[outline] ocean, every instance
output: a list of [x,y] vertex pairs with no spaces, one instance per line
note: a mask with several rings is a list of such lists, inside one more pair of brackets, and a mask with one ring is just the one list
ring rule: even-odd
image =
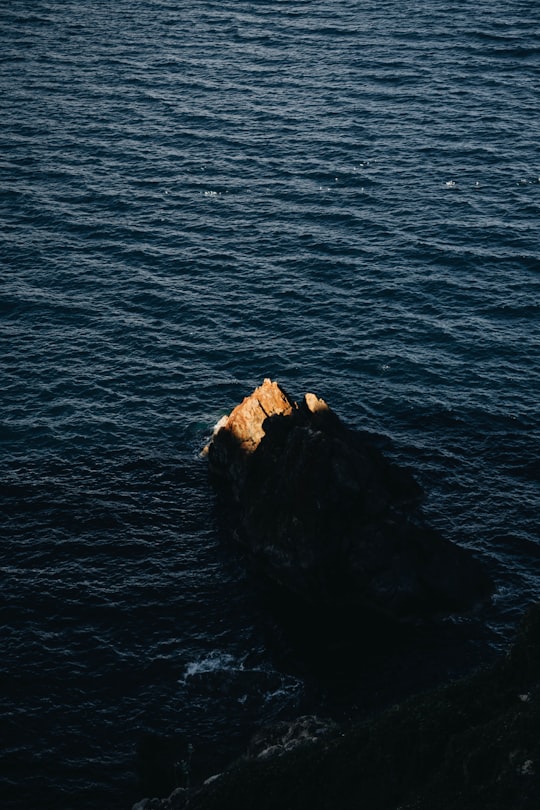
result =
[[[310,711],[343,719],[423,685],[424,662],[435,660],[439,678],[506,648],[527,605],[540,598],[539,477],[540,411],[540,6],[535,1],[257,0],[174,2],[170,0],[9,0],[0,7],[0,153],[1,463],[0,482],[2,806],[20,809],[127,808],[141,797],[137,750],[174,738],[193,748],[193,769],[207,776],[239,752],[259,725]],[[410,659],[367,654],[346,697],[280,655],[254,580],[222,529],[201,451],[218,419],[266,378],[276,379],[298,400],[309,390],[324,398],[349,425],[375,433],[392,458],[411,469],[426,490],[425,515],[448,537],[483,558],[496,583],[495,596],[476,616],[452,617],[476,652],[416,650]]]

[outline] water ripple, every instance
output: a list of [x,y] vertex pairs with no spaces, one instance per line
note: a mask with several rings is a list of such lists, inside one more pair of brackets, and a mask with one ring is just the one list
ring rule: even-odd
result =
[[451,538],[480,552],[495,573],[499,591],[484,619],[504,644],[525,604],[539,597],[537,516],[539,447],[540,155],[537,147],[539,14],[534,4],[478,1],[473,7],[433,0],[403,10],[397,2],[238,2],[230,9],[213,0],[181,8],[167,0],[120,0],[115,5],[17,1],[0,10],[0,156],[2,397],[0,415],[3,464],[0,492],[6,686],[1,701],[8,727],[9,800],[21,808],[48,801],[58,807],[118,806],[137,796],[132,773],[136,738],[146,732],[200,736],[203,751],[222,746],[224,759],[260,721],[292,711],[305,699],[304,686],[272,662],[256,600],[241,564],[220,541],[200,449],[218,418],[266,376],[277,377],[295,397],[312,388],[352,424],[386,437],[388,452],[414,469],[428,489],[427,513]]

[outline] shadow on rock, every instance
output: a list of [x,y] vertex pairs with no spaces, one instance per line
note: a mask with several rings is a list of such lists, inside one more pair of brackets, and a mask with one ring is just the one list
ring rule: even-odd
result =
[[299,642],[316,639],[318,645],[351,644],[403,632],[403,626],[457,611],[469,611],[492,593],[492,584],[482,564],[467,550],[450,542],[425,523],[421,508],[423,492],[411,474],[387,459],[367,434],[348,428],[322,399],[307,393],[300,405],[290,399],[278,384],[268,379],[217,425],[206,451],[212,479],[220,495],[218,502],[235,524],[236,535],[246,551],[251,566],[267,584],[267,591],[277,616]]

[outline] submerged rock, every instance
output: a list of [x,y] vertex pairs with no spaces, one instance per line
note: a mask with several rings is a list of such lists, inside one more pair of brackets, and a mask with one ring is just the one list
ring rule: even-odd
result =
[[412,475],[386,459],[367,434],[347,428],[325,402],[309,392],[300,405],[290,399],[277,383],[267,380],[217,425],[206,451],[213,480],[237,510],[240,537],[257,569],[284,595],[292,597],[318,621],[322,615],[348,621],[382,619],[401,620],[468,608],[491,592],[491,583],[481,564],[469,552],[451,543],[425,524],[420,507],[422,492]]

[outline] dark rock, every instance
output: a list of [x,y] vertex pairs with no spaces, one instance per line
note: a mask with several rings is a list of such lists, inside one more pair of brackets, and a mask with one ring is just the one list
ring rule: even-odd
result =
[[313,622],[336,619],[336,624],[363,619],[370,623],[374,617],[391,621],[430,616],[442,612],[468,609],[491,592],[491,584],[482,566],[469,552],[448,541],[424,523],[420,507],[422,490],[409,473],[387,460],[367,435],[347,428],[324,401],[309,393],[299,406],[276,384],[268,379],[218,424],[207,450],[210,470],[216,485],[224,487],[238,511],[239,533],[253,563],[265,578],[312,613]]
[[337,731],[338,725],[333,721],[320,718],[314,715],[305,715],[297,718],[293,721],[281,721],[259,730],[252,738],[246,752],[246,758],[251,759],[264,758],[286,754],[300,746],[312,743],[323,738],[324,736]]
[[510,653],[489,668],[395,706],[373,718],[317,736],[285,751],[279,745],[274,755],[241,758],[220,775],[186,795],[177,794],[157,806],[162,810],[247,810],[256,807],[260,810],[354,810],[363,806],[375,810],[434,810],[537,810],[540,802],[540,603],[531,610]]

